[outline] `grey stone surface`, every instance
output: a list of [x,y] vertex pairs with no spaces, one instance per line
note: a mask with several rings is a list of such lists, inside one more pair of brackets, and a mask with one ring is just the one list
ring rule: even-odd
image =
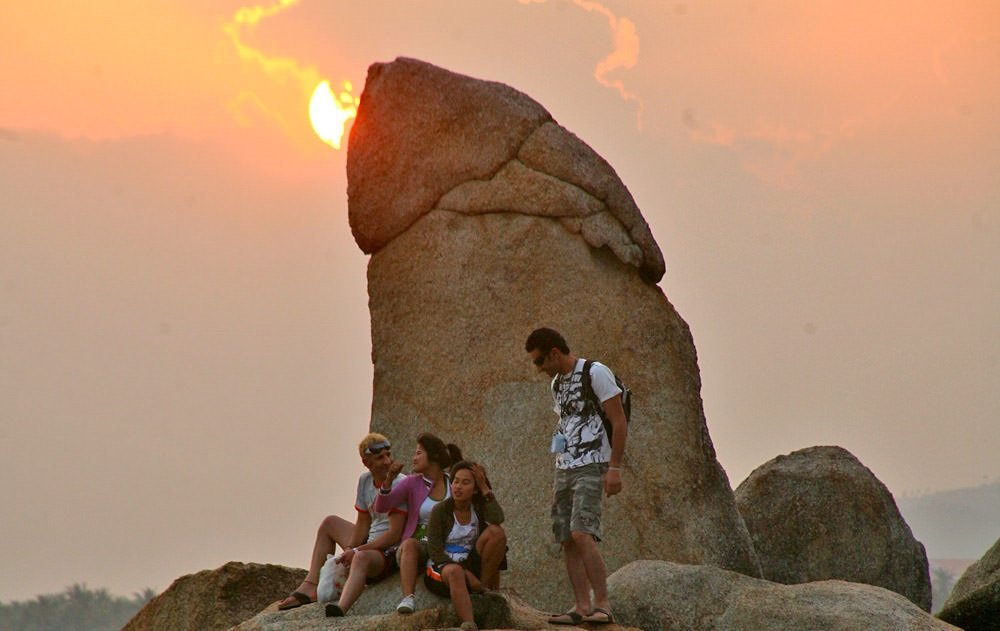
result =
[[123,631],[176,631],[180,629],[225,630],[254,615],[278,597],[282,598],[297,587],[306,574],[305,570],[267,564],[230,562],[214,570],[206,570],[176,579],[169,588],[151,600],[123,627]]
[[[422,585],[418,584],[416,612],[409,615],[396,614],[394,610],[399,598],[398,580],[390,579],[367,588],[352,610],[344,617],[326,618],[323,606],[314,604],[281,613],[273,606],[235,627],[235,631],[309,631],[325,629],[341,629],[351,631],[419,631],[425,629],[457,628],[459,622],[450,601],[424,592]],[[530,630],[551,628],[546,624],[547,615],[532,608],[516,595],[506,590],[472,597],[475,621],[480,628]],[[619,631],[626,628],[614,625],[602,627],[608,631]]]
[[957,582],[944,606],[938,615],[942,619],[961,627],[967,631],[1000,631],[1000,539],[980,559],[966,570]]
[[766,579],[787,584],[833,579],[880,586],[903,595],[926,611],[930,610],[931,591],[927,559],[923,545],[917,541],[898,510],[891,494],[869,469],[843,448],[827,446],[803,449],[774,459],[757,468],[736,490],[737,505],[751,534]]
[[708,566],[683,565],[661,561],[636,561],[620,569],[608,579],[613,609],[619,624],[635,626],[648,631],[772,631],[807,630],[838,631],[942,631],[956,628],[930,615],[899,594],[879,587],[833,580],[796,585],[783,585]]
[[759,567],[723,468],[716,460],[703,413],[695,350],[688,328],[659,289],[640,280],[637,273],[605,250],[595,250],[551,219],[508,212],[474,216],[435,209],[373,256],[368,269],[374,369],[373,429],[391,436],[401,457],[409,457],[417,432],[431,430],[486,465],[508,517],[511,569],[505,580],[531,603],[544,609],[565,607],[570,593],[561,558],[551,553],[550,503],[553,465],[547,449],[555,422],[547,380],[536,372],[522,346],[530,330],[545,323],[561,330],[580,355],[601,359],[616,370],[634,391],[637,402],[629,432],[623,494],[606,500],[603,554],[611,570],[640,557],[716,564],[759,576]]
[[400,58],[391,63],[375,63],[369,69],[365,89],[349,141],[347,161],[349,216],[354,237],[367,254],[376,251],[435,206],[443,194],[466,181],[488,179],[515,156],[526,138],[541,124],[551,118],[546,110],[525,95],[501,83],[475,80],[414,59]]

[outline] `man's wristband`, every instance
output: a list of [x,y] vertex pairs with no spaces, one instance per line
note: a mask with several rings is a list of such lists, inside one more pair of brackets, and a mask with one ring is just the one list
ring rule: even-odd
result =
[[621,467],[609,466],[608,469],[610,471],[619,471],[619,473],[622,469]]

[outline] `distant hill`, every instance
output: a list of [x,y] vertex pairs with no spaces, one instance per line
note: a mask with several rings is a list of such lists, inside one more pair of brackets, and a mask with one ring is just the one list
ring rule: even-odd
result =
[[915,537],[925,545],[928,558],[945,559],[969,559],[978,560],[1000,537],[1000,480],[980,486],[933,493],[915,497],[897,497],[896,501],[900,511],[912,530]]

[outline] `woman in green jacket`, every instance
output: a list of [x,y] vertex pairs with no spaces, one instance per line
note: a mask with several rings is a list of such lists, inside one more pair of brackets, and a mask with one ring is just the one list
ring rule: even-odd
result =
[[504,519],[503,511],[494,496],[483,467],[471,461],[463,460],[452,466],[451,473],[451,497],[434,506],[428,525],[428,542],[429,562],[424,583],[431,592],[451,598],[457,614],[462,621],[461,630],[475,630],[470,593],[499,588],[499,572],[505,560],[506,536],[501,525]]

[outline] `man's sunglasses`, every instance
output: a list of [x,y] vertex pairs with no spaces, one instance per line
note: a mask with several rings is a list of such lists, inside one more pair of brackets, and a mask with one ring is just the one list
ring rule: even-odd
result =
[[544,354],[541,354],[533,359],[533,362],[536,367],[540,367],[546,360],[548,353]]
[[379,441],[381,442],[374,443],[368,446],[363,452],[367,455],[378,455],[381,451],[391,449],[391,443],[388,441]]

